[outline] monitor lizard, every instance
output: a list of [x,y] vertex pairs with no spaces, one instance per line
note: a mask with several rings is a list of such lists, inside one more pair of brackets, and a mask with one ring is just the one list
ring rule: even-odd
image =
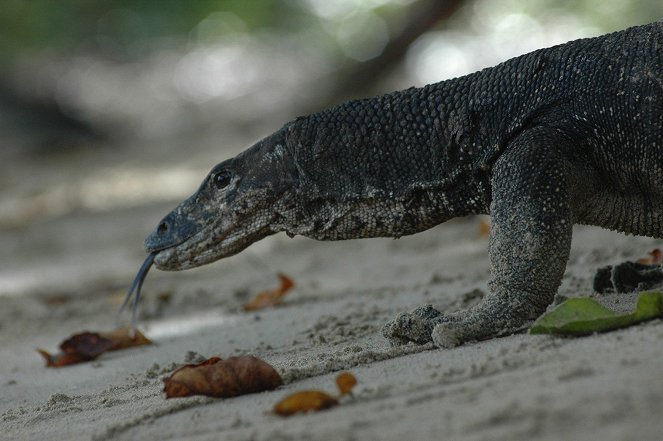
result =
[[489,213],[492,224],[488,249],[490,264],[489,292],[481,303],[467,310],[445,314],[428,305],[400,315],[385,325],[382,333],[394,343],[432,341],[441,348],[515,332],[546,310],[558,290],[570,252],[573,224],[589,224],[636,235],[663,238],[663,23],[659,22],[535,51],[465,76],[372,98],[347,102],[323,111],[295,119],[240,154],[215,166],[195,193],[166,216],[144,243],[159,270],[180,270],[205,264],[237,253],[262,238],[278,232],[324,240],[403,236],[423,231],[455,217]]

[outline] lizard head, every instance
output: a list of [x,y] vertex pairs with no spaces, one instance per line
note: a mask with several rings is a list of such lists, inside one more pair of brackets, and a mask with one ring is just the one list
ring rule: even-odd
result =
[[145,241],[145,251],[155,255],[154,262],[160,270],[180,270],[203,265],[239,252],[258,240],[276,232],[272,225],[278,214],[274,206],[281,205],[292,191],[292,170],[289,164],[284,134],[280,131],[264,139],[242,153],[215,166],[203,181],[197,192],[180,204],[162,220]]

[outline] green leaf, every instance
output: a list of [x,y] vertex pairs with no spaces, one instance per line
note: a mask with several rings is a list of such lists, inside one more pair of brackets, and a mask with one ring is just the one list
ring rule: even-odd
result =
[[580,298],[568,299],[552,310],[538,318],[530,329],[530,334],[551,334],[573,336],[587,335],[597,332],[603,332],[629,326],[644,321],[656,318],[663,317],[663,293],[657,292],[644,292],[639,295],[636,309],[633,313],[625,314],[618,314],[589,298]]
[[663,294],[659,292],[642,292],[639,296],[634,318],[638,321],[644,321],[653,319],[663,317]]

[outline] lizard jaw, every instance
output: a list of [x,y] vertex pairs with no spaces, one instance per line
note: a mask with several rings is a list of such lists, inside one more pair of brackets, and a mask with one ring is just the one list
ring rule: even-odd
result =
[[275,232],[267,222],[261,222],[259,218],[251,222],[242,222],[247,228],[238,230],[231,225],[220,226],[212,225],[204,228],[179,244],[159,250],[155,256],[154,263],[158,269],[170,271],[183,270],[201,266],[238,253],[259,240]]
[[215,232],[212,225],[199,231],[176,245],[158,250],[154,260],[155,265],[159,270],[173,271],[189,269],[206,264],[223,257],[219,246],[225,236],[223,233],[219,237]]

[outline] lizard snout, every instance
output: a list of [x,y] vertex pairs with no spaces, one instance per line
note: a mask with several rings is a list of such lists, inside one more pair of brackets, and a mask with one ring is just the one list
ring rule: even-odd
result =
[[194,234],[197,230],[196,226],[192,222],[180,220],[171,213],[162,220],[151,234],[145,239],[144,246],[146,251],[150,253],[176,246],[183,242]]

